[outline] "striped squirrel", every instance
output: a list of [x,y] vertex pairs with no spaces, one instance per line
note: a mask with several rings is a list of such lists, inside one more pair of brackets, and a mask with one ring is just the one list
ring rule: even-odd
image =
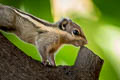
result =
[[0,29],[2,29],[2,30],[14,33],[21,39],[26,42],[30,43],[34,45],[38,48],[38,52],[39,51],[42,58],[42,63],[45,65],[47,65],[49,60],[49,62],[51,66],[55,66],[54,54],[58,49],[61,45],[66,44],[71,44],[78,47],[87,44],[87,40],[83,32],[80,27],[80,26],[75,23],[70,19],[66,18],[61,19],[58,21],[54,23],[50,23],[24,12],[12,7],[7,6],[0,4]]

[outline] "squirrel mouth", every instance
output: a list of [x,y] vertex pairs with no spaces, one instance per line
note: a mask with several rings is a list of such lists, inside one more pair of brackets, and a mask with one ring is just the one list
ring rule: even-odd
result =
[[76,42],[73,44],[77,47],[83,46],[89,43],[87,42],[89,41],[81,41],[83,42],[78,43],[80,42]]
[[82,43],[75,42],[74,44],[77,48],[78,47],[82,46]]

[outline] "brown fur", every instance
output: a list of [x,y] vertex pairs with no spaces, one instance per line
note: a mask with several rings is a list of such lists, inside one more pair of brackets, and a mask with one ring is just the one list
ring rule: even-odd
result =
[[[23,40],[29,43],[36,45],[42,57],[42,61],[44,65],[46,65],[48,60],[52,66],[55,66],[54,54],[58,49],[61,45],[66,44],[72,44],[76,46],[81,46],[86,44],[87,42],[86,38],[80,27],[69,19],[65,18],[62,19],[57,22],[52,24],[35,17],[31,15],[18,10],[17,9],[2,5],[0,5],[0,28],[4,30],[3,28],[7,28],[8,30],[6,31],[10,31],[14,33],[18,36]],[[76,35],[76,31],[73,30],[77,30],[77,33],[80,33]]]

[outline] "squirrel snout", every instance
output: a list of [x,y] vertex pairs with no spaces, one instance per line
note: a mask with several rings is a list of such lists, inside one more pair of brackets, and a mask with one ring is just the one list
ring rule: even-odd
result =
[[87,39],[84,44],[88,44],[88,43]]
[[84,41],[83,39],[83,45],[89,44],[87,43],[89,42],[85,39]]
[[81,41],[81,45],[79,46],[83,46],[89,43],[88,42],[86,39],[85,39]]
[[77,41],[73,43],[76,47],[83,46],[87,44],[89,43],[87,42],[89,41],[85,40],[80,41],[82,40],[78,41]]

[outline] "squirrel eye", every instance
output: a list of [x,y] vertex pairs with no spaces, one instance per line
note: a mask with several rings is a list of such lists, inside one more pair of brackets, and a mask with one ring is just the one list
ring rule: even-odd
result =
[[73,34],[75,35],[79,35],[79,31],[77,30],[73,30]]

